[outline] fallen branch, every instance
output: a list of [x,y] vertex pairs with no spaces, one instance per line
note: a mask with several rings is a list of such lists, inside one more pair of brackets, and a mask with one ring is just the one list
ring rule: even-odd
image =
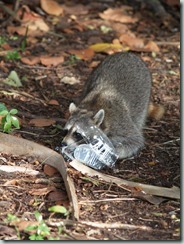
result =
[[120,222],[110,223],[93,222],[87,221],[77,221],[79,222],[74,221],[66,220],[58,222],[52,222],[51,220],[47,220],[46,223],[50,226],[56,227],[69,225],[72,226],[80,225],[81,226],[86,225],[92,227],[103,229],[107,228],[108,229],[120,229],[137,230],[141,230],[152,231],[154,230],[150,227],[137,225],[125,224],[124,224]]
[[67,172],[67,167],[62,156],[56,152],[48,148],[33,142],[27,140],[3,133],[0,133],[0,153],[3,153],[16,155],[21,156],[25,156],[29,157],[30,156],[34,157],[38,160],[45,164],[47,164],[55,168],[59,171],[63,178],[68,196],[73,209],[73,217],[78,220],[79,218],[78,202],[73,181],[70,177]]
[[84,221],[80,221],[79,224],[85,225],[97,228],[102,228],[102,229],[106,228],[109,229],[120,229],[137,230],[152,231],[154,230],[150,227],[137,225],[126,224],[115,222],[117,223],[104,223],[96,222]]
[[146,194],[147,194],[164,197],[168,198],[179,199],[180,199],[180,188],[174,186],[171,188],[160,187],[156,186],[138,183],[130,181],[115,177],[109,175],[103,174],[97,171],[92,169],[85,165],[81,163],[76,160],[73,160],[70,164],[72,167],[79,171],[83,174],[86,174],[91,177],[97,176],[101,179],[107,182],[112,182],[120,186],[124,189],[131,192],[133,189],[134,188],[140,189],[140,190]]
[[41,172],[34,170],[30,169],[27,167],[16,166],[4,165],[0,165],[0,174],[1,172],[4,173],[13,175],[11,174],[14,173],[23,173],[25,174],[34,176],[39,174]]
[[107,202],[122,201],[133,201],[138,199],[134,198],[129,198],[126,197],[122,198],[109,198],[97,200],[88,200],[84,201],[83,199],[83,201],[79,201],[79,204],[83,205],[87,205],[92,204],[92,205],[100,202]]

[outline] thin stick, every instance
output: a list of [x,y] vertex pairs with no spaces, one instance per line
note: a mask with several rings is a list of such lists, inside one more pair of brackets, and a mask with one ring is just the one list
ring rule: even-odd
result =
[[104,202],[119,201],[130,201],[139,200],[135,198],[129,198],[125,197],[123,198],[111,198],[96,200],[79,201],[79,204],[85,205],[98,203],[99,202]]

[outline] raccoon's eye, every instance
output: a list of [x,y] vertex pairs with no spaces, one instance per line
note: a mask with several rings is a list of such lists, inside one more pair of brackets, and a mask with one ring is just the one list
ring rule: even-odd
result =
[[75,139],[79,141],[83,139],[82,135],[80,133],[76,132],[73,133],[73,134],[75,138]]

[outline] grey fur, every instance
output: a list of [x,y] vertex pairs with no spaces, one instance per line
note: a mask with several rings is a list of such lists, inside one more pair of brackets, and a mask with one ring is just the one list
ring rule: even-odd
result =
[[64,128],[69,129],[68,135],[64,138],[64,142],[67,143],[69,138],[71,139],[73,129],[77,122],[81,127],[84,123],[85,126],[96,122],[109,138],[115,147],[120,158],[126,158],[135,155],[144,144],[144,138],[142,132],[146,117],[150,94],[151,86],[151,76],[149,71],[144,62],[137,56],[131,53],[117,53],[107,57],[91,74],[87,80],[82,99],[77,108],[74,104],[71,107],[72,113]]

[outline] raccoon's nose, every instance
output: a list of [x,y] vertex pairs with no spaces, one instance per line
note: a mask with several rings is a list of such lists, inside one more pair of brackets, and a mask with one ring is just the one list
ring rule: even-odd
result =
[[61,143],[61,147],[63,147],[67,146],[67,143],[63,142]]

